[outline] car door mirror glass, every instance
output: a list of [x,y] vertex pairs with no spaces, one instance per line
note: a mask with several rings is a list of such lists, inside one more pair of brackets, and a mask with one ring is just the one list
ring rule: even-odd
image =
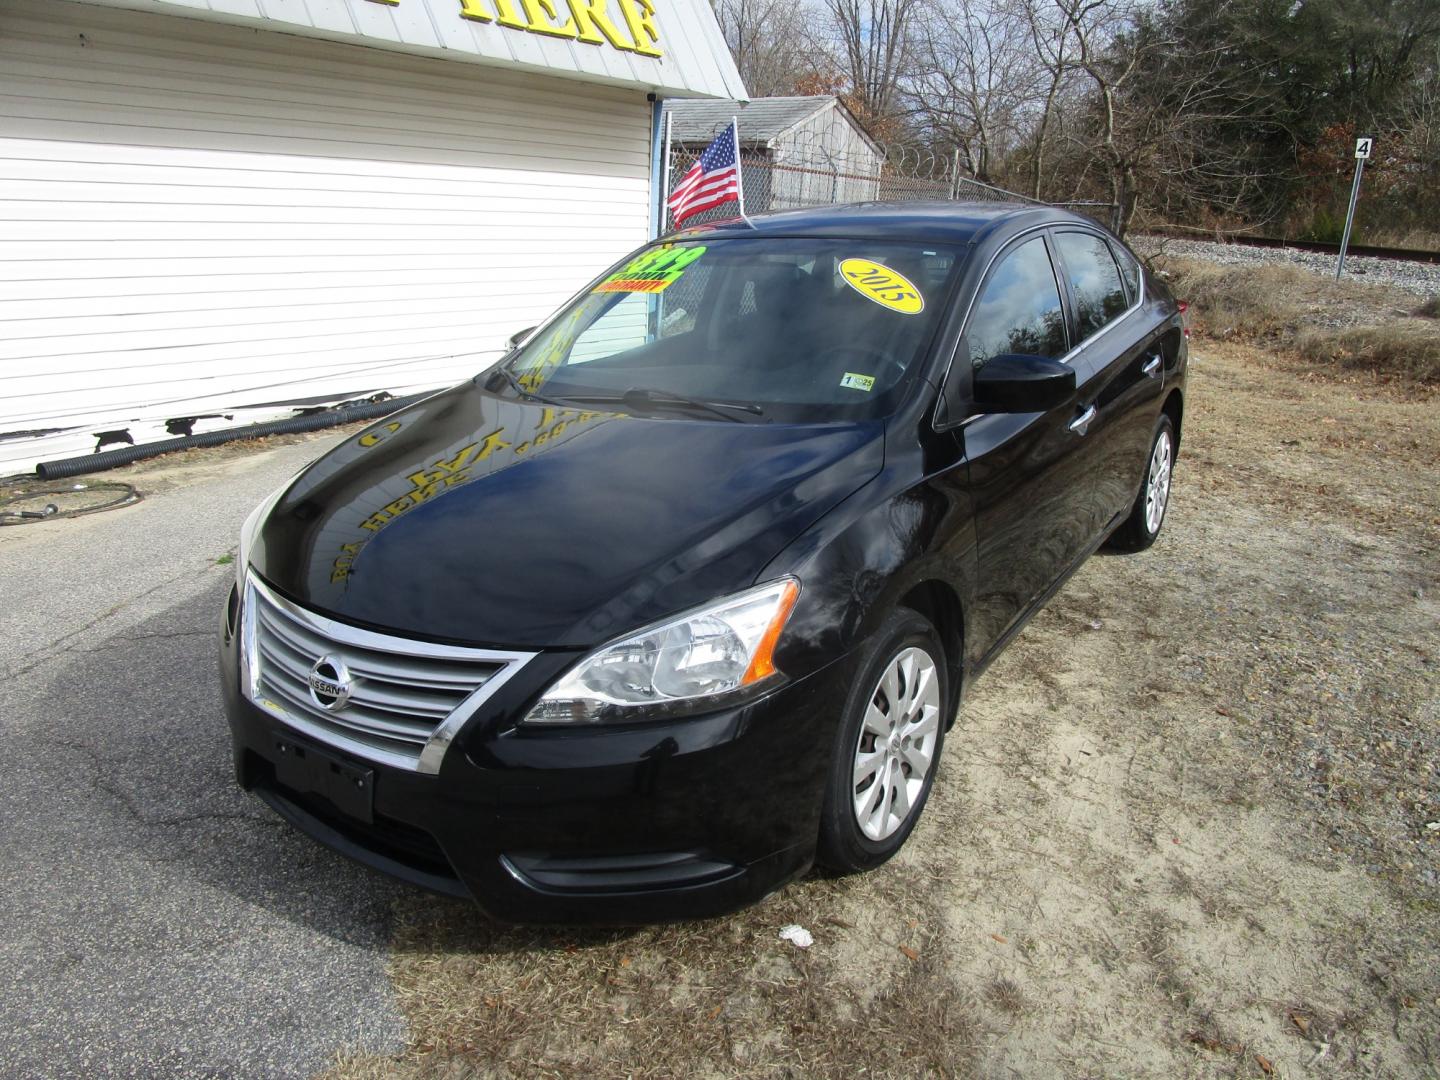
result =
[[1074,396],[1076,386],[1075,369],[1058,360],[1035,355],[1008,353],[993,357],[976,371],[973,384],[974,402],[973,413],[1016,413],[1043,412],[1066,403]]

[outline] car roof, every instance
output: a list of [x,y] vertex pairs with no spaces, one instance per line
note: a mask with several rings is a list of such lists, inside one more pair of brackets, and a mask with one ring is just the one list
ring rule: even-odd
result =
[[745,218],[733,217],[682,230],[665,239],[758,235],[908,240],[967,244],[1011,224],[1017,228],[1050,223],[1070,223],[1098,227],[1092,219],[1055,207],[1017,203],[946,201],[920,201],[912,202],[866,202],[771,212]]

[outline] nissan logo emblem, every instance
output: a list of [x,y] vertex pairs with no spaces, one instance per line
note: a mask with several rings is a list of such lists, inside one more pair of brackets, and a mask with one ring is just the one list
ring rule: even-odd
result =
[[307,681],[311,698],[317,706],[329,712],[337,712],[347,704],[352,692],[352,679],[347,667],[339,657],[328,655],[317,660],[310,670]]

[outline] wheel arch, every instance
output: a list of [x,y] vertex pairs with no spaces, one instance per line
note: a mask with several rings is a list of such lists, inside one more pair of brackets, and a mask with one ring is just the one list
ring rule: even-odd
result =
[[1181,391],[1178,387],[1171,390],[1163,403],[1161,412],[1170,417],[1174,430],[1174,448],[1177,453],[1181,441],[1183,410],[1183,396]]
[[964,625],[963,610],[958,593],[950,583],[933,578],[913,584],[899,599],[898,605],[915,611],[929,621],[939,635],[944,649],[948,679],[951,690],[946,730],[953,726],[958,712],[964,671]]

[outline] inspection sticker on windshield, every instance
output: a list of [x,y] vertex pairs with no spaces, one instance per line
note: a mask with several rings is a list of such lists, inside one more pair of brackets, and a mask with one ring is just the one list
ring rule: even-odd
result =
[[924,300],[919,291],[910,281],[897,272],[879,263],[866,259],[851,258],[841,261],[839,269],[844,280],[860,294],[880,305],[903,314],[918,314],[924,310]]
[[593,291],[600,293],[659,293],[679,279],[687,268],[706,253],[707,248],[701,244],[681,248],[670,244],[646,251],[596,286]]
[[845,388],[860,390],[868,392],[872,390],[875,381],[874,377],[855,373],[845,372],[839,384]]

